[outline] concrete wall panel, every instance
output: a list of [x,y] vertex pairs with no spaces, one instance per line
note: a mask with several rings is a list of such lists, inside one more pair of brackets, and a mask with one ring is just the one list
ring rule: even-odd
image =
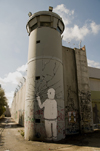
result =
[[14,96],[11,108],[11,116],[16,122],[17,123],[23,126],[24,126],[24,117],[25,103],[25,98],[26,92],[25,94],[26,90],[26,81],[22,86],[18,91],[18,92],[15,93]]
[[75,50],[76,68],[77,76],[78,94],[79,103],[80,117],[80,128],[81,132],[89,132],[93,131],[93,120],[92,109],[91,98],[91,94],[89,84],[89,80],[88,71],[87,62],[86,51],[81,49],[76,49],[75,47],[74,51]]
[[74,50],[70,48],[62,47],[63,56],[64,76],[64,92],[65,108],[65,118],[66,128],[66,132],[67,136],[69,134],[74,134],[79,133],[79,110],[77,90],[77,80],[75,64],[76,64],[75,58],[75,54]]

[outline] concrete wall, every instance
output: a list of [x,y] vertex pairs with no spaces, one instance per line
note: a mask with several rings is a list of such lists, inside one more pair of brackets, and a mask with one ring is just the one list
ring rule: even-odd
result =
[[85,132],[91,132],[93,129],[93,120],[92,109],[91,96],[89,84],[89,80],[88,71],[87,60],[85,46],[81,49],[76,49],[76,48],[74,49],[75,51],[76,68],[77,76],[77,80],[78,92],[79,108],[80,122],[79,120],[80,124],[80,131],[84,133]]
[[66,130],[66,134],[72,134],[79,133],[79,131],[84,132],[89,132],[93,130],[93,121],[92,110],[91,97],[89,83],[88,71],[87,62],[86,51],[84,46],[82,49],[73,49],[65,47],[62,47],[63,57],[64,75],[64,89],[65,97],[64,95],[65,105],[65,112]]
[[78,97],[77,93],[78,95],[77,86],[77,81],[76,66],[75,53],[74,49],[69,48],[65,47],[62,47],[63,57],[64,74],[64,92],[65,108],[65,120],[66,128],[65,130],[66,134],[74,134],[79,133],[79,110]]
[[[88,69],[87,64],[86,51],[81,49],[73,49],[65,47],[62,47],[62,56],[64,76],[64,104],[65,116],[59,109],[60,106],[58,101],[59,108],[58,106],[58,118],[59,122],[63,120],[65,117],[65,131],[62,130],[62,127],[57,127],[57,131],[62,133],[62,131],[67,135],[76,134],[80,132],[90,132],[92,129],[92,114],[91,103],[91,99],[90,90],[94,91],[94,90],[98,91],[100,90],[99,83],[95,81],[99,80],[98,78],[94,79],[89,69],[89,77],[88,74]],[[16,94],[15,93],[14,99],[12,105],[12,116],[15,120],[15,121],[23,126],[24,126],[24,113],[25,107],[24,109],[25,103],[25,97],[26,83],[24,83],[24,84]],[[38,104],[34,104],[36,105],[34,112],[35,121],[37,126],[36,129],[37,130],[44,136],[46,133],[44,128],[43,130],[44,120],[43,116],[44,114],[44,110],[39,108]],[[39,133],[37,133],[37,137],[39,137]],[[98,88],[96,87],[98,84]]]
[[93,117],[94,129],[100,129],[100,69],[95,68],[91,67],[88,67],[89,77],[89,83],[91,91],[92,106],[93,110]]
[[18,91],[18,92],[15,93],[14,96],[11,108],[11,116],[16,122],[17,123],[23,126],[24,126],[24,118],[25,104],[25,96],[26,86],[26,82],[25,82]]
[[89,79],[89,83],[91,91],[100,91],[100,69],[95,68],[91,67],[88,67]]

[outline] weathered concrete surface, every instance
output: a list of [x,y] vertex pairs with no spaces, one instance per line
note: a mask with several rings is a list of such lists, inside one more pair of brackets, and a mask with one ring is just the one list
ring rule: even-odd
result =
[[74,49],[75,51],[76,64],[77,78],[78,94],[79,105],[80,115],[80,128],[81,132],[92,132],[93,130],[93,118],[92,111],[91,96],[89,84],[88,69],[87,64],[87,60],[85,46],[83,51],[83,49],[76,49],[76,48]]
[[95,132],[93,133],[81,135],[75,135],[70,136],[63,140],[58,143],[49,143],[43,142],[31,141],[27,141],[22,137],[18,131],[18,130],[23,129],[23,127],[19,127],[11,118],[5,118],[1,120],[0,121],[0,151],[47,151],[51,150],[56,151],[65,151],[63,150],[72,151],[100,151],[100,131]]
[[91,91],[92,106],[93,114],[93,123],[94,129],[100,129],[100,69],[95,68],[91,67],[88,67],[89,79],[89,83]]
[[[63,69],[64,75],[64,92],[65,108],[65,122],[66,126],[65,131],[67,135],[79,133],[79,109],[77,89],[77,77],[75,65],[76,61],[75,60],[75,54],[74,49],[73,49],[66,47],[62,47],[63,64],[64,70]],[[74,117],[72,121],[71,119],[71,116],[68,116],[72,113],[74,113]]]
[[26,83],[25,80],[23,84],[17,92],[15,92],[12,104],[11,109],[11,116],[16,122],[17,123],[23,126],[24,126],[24,115],[25,105],[25,101],[26,87]]
[[88,67],[89,79],[89,83],[91,91],[100,91],[100,69],[95,68],[91,67]]

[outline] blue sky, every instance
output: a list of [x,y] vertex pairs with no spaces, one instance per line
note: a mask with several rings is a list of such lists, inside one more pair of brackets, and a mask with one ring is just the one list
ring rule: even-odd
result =
[[93,67],[100,68],[100,0],[45,0],[17,0],[19,1],[13,0],[0,0],[0,82],[2,86],[5,90],[7,98],[8,98],[9,104],[11,104],[13,95],[15,90],[18,86],[16,85],[20,85],[20,81],[24,82],[23,81],[23,76],[26,76],[26,66],[28,55],[28,48],[29,38],[26,29],[26,24],[28,20],[28,13],[32,11],[32,14],[39,11],[48,10],[49,6],[53,6],[53,11],[59,14],[62,18],[65,24],[65,30],[63,34],[63,40],[62,42],[64,46],[73,48],[75,47],[79,48],[79,43],[81,40],[81,46],[86,46],[87,57],[88,61],[88,65]]

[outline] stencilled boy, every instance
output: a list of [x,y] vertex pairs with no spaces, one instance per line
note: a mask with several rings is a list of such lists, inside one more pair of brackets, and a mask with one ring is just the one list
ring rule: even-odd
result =
[[57,140],[57,103],[55,99],[55,90],[53,88],[49,88],[47,93],[48,97],[43,103],[42,105],[40,97],[41,96],[37,96],[37,98],[38,104],[40,108],[44,108],[44,112],[45,126],[47,138],[47,140]]

